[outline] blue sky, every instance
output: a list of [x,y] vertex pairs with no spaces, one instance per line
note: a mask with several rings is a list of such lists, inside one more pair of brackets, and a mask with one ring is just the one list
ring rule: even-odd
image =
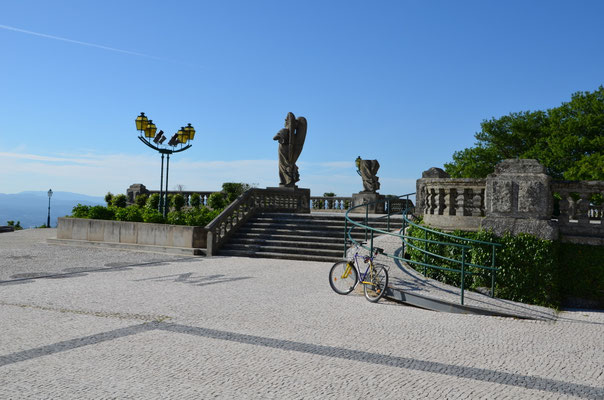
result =
[[272,140],[288,111],[308,118],[308,136],[298,163],[301,179],[298,186],[311,188],[313,196],[329,191],[346,196],[363,188],[354,166],[355,157],[380,160],[381,194],[412,193],[423,170],[449,162],[454,151],[473,145],[481,121],[513,112],[556,107],[577,91],[592,91],[604,83],[604,2],[600,1],[237,1],[0,1],[0,145],[0,193],[53,189],[95,195],[124,192],[131,183],[143,183],[154,190],[159,187],[160,156],[139,142],[133,121],[142,110],[163,130],[171,134],[190,121],[198,131],[192,148],[171,158],[170,187],[180,183],[188,190],[216,190],[224,181],[243,181],[263,187],[278,185],[277,143]]

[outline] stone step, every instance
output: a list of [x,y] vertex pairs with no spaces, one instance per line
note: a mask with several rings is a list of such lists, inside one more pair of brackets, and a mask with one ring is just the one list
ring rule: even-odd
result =
[[272,237],[266,239],[250,238],[243,237],[239,238],[233,237],[228,243],[228,245],[235,245],[239,246],[243,245],[256,246],[278,246],[318,249],[325,249],[343,251],[344,243],[343,245],[343,240],[329,242],[325,242],[325,238],[318,238],[323,240],[321,241],[316,241],[290,240],[277,240]]
[[[260,233],[236,233],[231,238],[231,240],[252,240],[250,241],[259,240],[286,241],[302,241],[306,243],[322,243],[339,244],[343,245],[344,239],[343,234],[337,237],[309,236],[300,237],[295,235],[276,235]],[[359,239],[364,239],[364,235],[363,237],[359,237]]]
[[228,242],[221,250],[221,252],[231,250],[254,252],[285,253],[283,254],[306,254],[318,256],[333,257],[342,257],[343,253],[343,249],[332,249],[306,248],[302,249],[297,246],[292,247],[282,246],[266,246],[253,244],[251,245],[241,244],[243,245],[235,244]]
[[[346,215],[335,215],[305,214],[283,213],[258,213],[255,217],[265,217],[277,219],[303,219],[326,220],[339,220],[344,221]],[[369,216],[368,219],[369,222],[373,222],[386,221],[388,217],[384,215],[379,217]],[[365,217],[364,214],[353,214],[348,217],[359,222],[364,221]],[[391,221],[395,220],[402,221],[402,217],[399,215],[391,215]]]
[[237,250],[221,250],[219,255],[228,256],[248,257],[257,258],[268,258],[290,260],[310,261],[335,263],[336,262],[342,260],[342,257],[336,257],[320,256],[305,254],[278,253],[270,252],[249,252]]
[[[310,226],[317,227],[315,226],[327,227],[330,229],[338,229],[343,231],[346,227],[350,228],[356,225],[350,223],[347,225],[342,221],[322,221],[302,220],[304,219],[296,220],[292,219],[284,220],[279,220],[264,218],[262,219],[251,219],[247,222],[252,225],[261,226],[292,226],[303,227]],[[379,223],[370,223],[370,226],[382,230],[388,230],[388,223]],[[391,230],[397,230],[401,228],[400,224],[391,223],[390,226]],[[356,226],[356,229],[361,229],[360,227]]]
[[[238,230],[240,234],[256,233],[257,234],[270,234],[292,236],[315,236],[328,237],[341,238],[343,241],[344,235],[343,230],[339,231],[335,230],[330,231],[314,230],[304,230],[285,228],[286,229],[272,228],[258,228],[253,226],[249,226],[246,224]],[[353,232],[352,233],[353,237],[364,237],[364,231]]]
[[257,222],[251,221],[246,224],[258,229],[283,229],[311,231],[316,230],[323,231],[327,231],[344,232],[344,226],[338,226],[321,224],[303,223],[286,223],[264,222]]

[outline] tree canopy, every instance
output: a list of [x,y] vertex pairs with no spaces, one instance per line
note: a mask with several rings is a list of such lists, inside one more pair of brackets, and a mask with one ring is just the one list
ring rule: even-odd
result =
[[476,141],[475,146],[454,153],[452,162],[445,164],[445,169],[452,177],[473,178],[483,178],[494,171],[495,164],[505,159],[516,158],[534,158],[544,165],[550,175],[556,179],[577,180],[604,180],[604,87],[600,86],[595,92],[578,92],[572,95],[571,100],[558,107],[542,111],[533,111],[515,112],[502,117],[485,120],[481,123],[481,131],[475,134]]

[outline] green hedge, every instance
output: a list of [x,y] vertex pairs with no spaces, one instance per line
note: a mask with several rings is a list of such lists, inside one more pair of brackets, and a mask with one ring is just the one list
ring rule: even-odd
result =
[[[585,304],[593,307],[604,306],[604,246],[595,246],[571,244],[543,240],[528,234],[496,236],[492,233],[483,231],[476,232],[454,231],[453,235],[465,238],[498,243],[502,245],[496,249],[496,265],[499,269],[496,275],[495,295],[500,298],[531,304],[541,305],[558,308],[574,299],[581,299]],[[454,240],[429,232],[428,239],[436,241],[464,243],[472,245],[466,256],[467,262],[485,266],[491,266],[491,246],[471,244],[462,240]],[[490,288],[491,278],[489,272],[476,268],[470,267],[466,270],[474,274],[466,276],[465,287],[471,289],[482,287]],[[413,260],[459,270],[460,264],[430,256],[425,257],[419,249],[406,248],[407,257]],[[461,273],[426,268],[426,276],[456,286],[461,286]],[[430,252],[453,259],[461,260],[461,250],[452,246],[429,244],[425,247]],[[408,236],[422,238],[426,237],[424,231],[416,227],[409,227]],[[424,274],[424,267],[410,263],[413,267]],[[424,244],[419,241],[411,241],[418,247],[423,248]]]
[[205,226],[219,214],[222,210],[211,210],[204,206],[197,208],[193,208],[183,211],[172,211],[168,213],[166,218],[158,211],[147,206],[132,205],[127,207],[119,207],[111,205],[107,207],[101,206],[88,206],[79,204],[73,207],[71,217],[76,218],[83,218],[109,220],[137,222],[158,223],[165,223],[178,225],[201,226]]

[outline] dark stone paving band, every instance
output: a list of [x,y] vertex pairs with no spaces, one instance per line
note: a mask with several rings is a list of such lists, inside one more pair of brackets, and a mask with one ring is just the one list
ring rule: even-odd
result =
[[397,356],[386,355],[356,350],[263,337],[213,329],[176,324],[157,322],[145,323],[85,337],[59,342],[54,344],[10,354],[0,357],[0,367],[36,358],[111,340],[152,330],[159,330],[251,345],[342,359],[392,367],[470,379],[487,382],[568,395],[589,399],[604,399],[604,388],[595,387],[550,379],[472,367],[461,366]]

